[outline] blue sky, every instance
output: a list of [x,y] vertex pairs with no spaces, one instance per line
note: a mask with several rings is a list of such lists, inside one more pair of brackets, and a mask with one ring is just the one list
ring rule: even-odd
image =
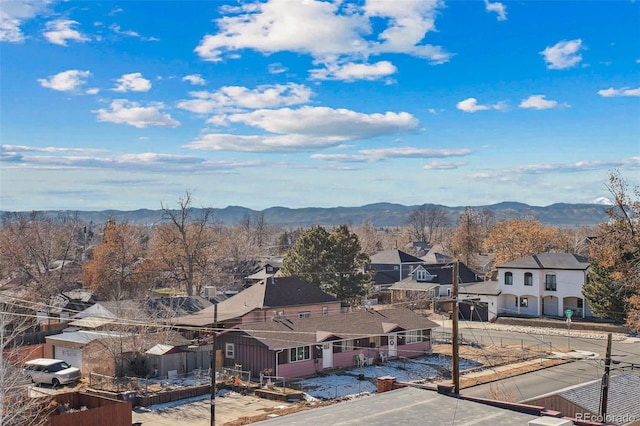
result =
[[608,195],[604,185],[611,170],[617,168],[632,186],[640,184],[640,1],[340,1],[282,0],[230,2],[216,1],[0,1],[1,106],[0,210],[86,210],[159,208],[162,203],[172,205],[189,190],[198,206],[220,207],[239,205],[252,208],[357,206],[378,202],[480,206],[507,200],[543,206],[558,202],[589,203]]

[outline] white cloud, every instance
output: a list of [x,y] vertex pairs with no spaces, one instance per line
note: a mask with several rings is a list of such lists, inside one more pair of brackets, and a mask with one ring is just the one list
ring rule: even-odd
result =
[[[440,149],[426,149],[410,147],[405,147],[401,148],[391,148],[369,149],[361,150],[356,154],[317,154],[311,155],[311,158],[318,160],[330,162],[349,163],[355,163],[360,162],[365,163],[382,161],[393,158],[439,158],[457,156],[465,156],[474,152],[474,150],[468,149],[448,150]],[[465,163],[441,163],[444,164],[454,164],[461,165]],[[445,167],[449,169],[454,167]]]
[[323,107],[303,107],[295,110],[287,108],[272,110],[265,109],[243,114],[232,114],[216,120],[221,122],[226,121],[234,123],[240,123],[267,131],[268,135],[237,135],[222,133],[212,133],[204,135],[185,146],[192,149],[240,151],[245,152],[300,152],[340,146],[344,141],[362,139],[411,131],[417,127],[417,120],[410,114],[404,112],[398,113],[388,112],[384,114],[365,114],[343,109],[334,109]]
[[485,7],[487,12],[493,12],[497,13],[497,20],[502,21],[507,20],[506,11],[506,7],[503,3],[499,2],[490,3],[488,0],[485,0]]
[[7,164],[17,164],[21,169],[28,168],[32,169],[47,168],[83,169],[126,171],[160,173],[188,173],[208,171],[224,171],[250,167],[264,167],[263,162],[254,160],[246,161],[213,161],[202,158],[191,156],[148,152],[144,153],[128,154],[115,153],[108,150],[100,150],[84,148],[66,148],[58,147],[40,148],[25,146],[2,145],[0,149],[0,161]]
[[314,69],[310,70],[311,79],[320,80],[342,80],[346,81],[363,80],[375,80],[386,77],[397,72],[397,68],[389,61],[380,61],[374,64],[356,63],[348,63],[340,65],[336,64],[327,64],[325,68],[321,69]]
[[499,102],[495,104],[491,105],[483,105],[479,104],[476,98],[471,97],[457,103],[456,108],[462,111],[471,113],[484,110],[492,110],[505,111],[507,108],[507,104],[503,102]]
[[111,90],[118,92],[125,92],[129,91],[140,92],[145,92],[151,89],[152,86],[150,81],[142,77],[142,73],[131,73],[122,75],[117,81],[117,86]]
[[203,150],[249,152],[302,152],[331,147],[338,145],[341,141],[336,138],[317,138],[300,135],[240,135],[230,134],[213,133],[204,135],[183,147],[198,150]]
[[[404,0],[399,8],[397,3],[384,0],[370,0],[362,6],[351,4],[345,7],[338,2],[313,1],[270,0],[266,2],[249,3],[238,7],[221,9],[221,13],[227,15],[215,21],[220,32],[203,38],[194,51],[203,59],[216,62],[223,60],[223,56],[244,49],[251,49],[267,54],[284,51],[308,54],[314,58],[316,64],[351,63],[366,62],[369,55],[384,53],[402,53],[428,59],[431,63],[438,64],[447,62],[451,55],[440,47],[422,43],[427,33],[436,29],[434,23],[437,9],[444,4],[438,0]],[[373,34],[379,27],[373,22],[385,25],[381,33]],[[370,72],[360,73],[367,78],[371,78]],[[355,71],[350,76],[355,79],[359,73]]]
[[519,105],[520,108],[531,109],[536,109],[540,110],[554,108],[559,105],[557,101],[550,100],[546,100],[544,95],[531,95],[526,99],[522,101]]
[[615,97],[628,96],[635,97],[640,96],[640,88],[631,89],[627,88],[623,88],[617,89],[610,87],[611,88],[599,90],[597,93],[603,97]]
[[247,113],[231,114],[226,118],[233,123],[241,123],[273,133],[303,135],[315,137],[329,137],[340,140],[363,139],[406,132],[413,130],[418,126],[418,120],[411,114],[404,112],[396,113],[392,112],[369,114],[365,114],[346,109],[334,109],[326,107],[312,107],[306,106],[298,109],[283,108],[275,110],[263,109]]
[[198,74],[192,74],[186,76],[182,78],[182,81],[187,81],[194,85],[205,85],[206,81]]
[[98,88],[90,88],[85,91],[86,94],[94,95],[99,93],[100,91],[100,89]]
[[128,37],[133,37],[138,38],[144,41],[156,41],[160,40],[155,37],[145,37],[141,35],[137,32],[132,30],[123,30],[120,26],[116,24],[113,24],[109,26],[110,31],[111,30],[116,34]]
[[115,33],[121,35],[132,37],[140,37],[140,34],[132,30],[122,30],[120,26],[116,24],[113,24],[108,27]]
[[25,38],[20,27],[24,22],[38,15],[46,9],[51,2],[50,0],[18,0],[6,1],[2,0],[0,8],[0,42],[22,42]]
[[183,109],[202,114],[218,111],[224,111],[242,109],[253,109],[295,105],[308,103],[313,92],[307,86],[292,83],[282,85],[265,85],[252,89],[240,86],[225,86],[214,92],[203,91],[190,93],[195,99],[180,101],[177,106]]
[[428,164],[425,164],[423,167],[424,170],[450,170],[457,169],[466,165],[466,162],[453,162],[437,161],[433,161]]
[[62,19],[58,19],[46,23],[46,30],[43,34],[51,43],[63,46],[67,46],[67,41],[70,40],[81,42],[89,41],[89,38],[72,28],[79,24],[77,21]]
[[579,52],[583,49],[581,38],[572,40],[566,41],[561,41],[550,47],[546,47],[540,54],[543,55],[548,69],[563,69],[570,68],[578,64],[583,59]]
[[362,154],[379,158],[436,158],[458,156],[467,156],[475,151],[471,149],[459,149],[455,150],[439,149],[430,149],[410,147],[396,147],[394,148],[368,149],[358,151]]
[[51,76],[47,79],[39,79],[37,80],[41,85],[43,87],[58,91],[71,91],[75,90],[86,83],[86,79],[92,74],[88,71],[74,70],[68,70]]
[[271,74],[279,74],[288,71],[288,68],[287,68],[280,63],[275,62],[277,63],[273,63],[269,64],[268,68],[268,72]]
[[111,101],[110,110],[100,109],[96,111],[98,121],[115,123],[120,124],[127,124],[139,128],[144,128],[152,126],[169,127],[176,127],[181,124],[168,114],[160,112],[165,106],[161,103],[156,103],[145,107],[141,106],[137,103],[122,99]]

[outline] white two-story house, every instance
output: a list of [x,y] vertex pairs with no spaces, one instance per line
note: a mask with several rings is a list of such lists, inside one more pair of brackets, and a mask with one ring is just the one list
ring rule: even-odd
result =
[[587,317],[593,315],[582,294],[582,286],[587,283],[587,274],[589,266],[587,258],[576,254],[564,253],[540,253],[497,266],[500,295],[498,300],[499,308],[499,314],[511,314],[535,316],[565,316],[566,310],[571,309],[574,317]]

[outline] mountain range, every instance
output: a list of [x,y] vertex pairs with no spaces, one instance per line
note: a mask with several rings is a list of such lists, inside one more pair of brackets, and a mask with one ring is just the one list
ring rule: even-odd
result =
[[[277,225],[288,228],[305,227],[315,225],[330,226],[344,224],[358,226],[367,223],[377,227],[392,227],[405,225],[411,212],[421,206],[418,205],[408,206],[390,203],[377,203],[356,207],[337,207],[321,208],[315,207],[299,208],[271,207],[264,210],[255,210],[238,206],[230,206],[223,208],[210,208],[216,221],[228,225],[238,224],[243,218],[263,214],[265,222],[270,225]],[[574,204],[558,203],[542,207],[516,202],[502,202],[497,204],[471,207],[478,210],[488,209],[493,211],[497,221],[517,218],[534,217],[544,224],[555,226],[593,226],[608,220],[606,204]],[[97,211],[45,211],[47,215],[70,214],[77,214],[78,218],[84,222],[103,223],[111,216],[118,222],[125,221],[134,224],[154,225],[162,220],[162,210],[139,209],[130,211],[111,210]],[[431,204],[424,204],[427,209],[433,207],[444,210],[451,225],[455,224],[460,213],[464,211],[465,206],[453,207]],[[195,208],[193,213],[197,214],[199,209]]]

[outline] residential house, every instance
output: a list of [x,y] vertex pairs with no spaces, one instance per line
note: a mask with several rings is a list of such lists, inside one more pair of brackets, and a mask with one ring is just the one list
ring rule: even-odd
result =
[[168,297],[158,297],[136,300],[104,301],[96,303],[90,307],[74,315],[68,325],[80,329],[101,329],[110,328],[109,324],[116,323],[122,319],[127,319],[142,325],[149,325],[159,322],[163,323],[177,317],[195,313],[213,305],[211,302],[201,296],[172,296]]
[[337,368],[352,367],[361,363],[371,364],[377,360],[399,357],[418,357],[431,349],[431,330],[439,325],[404,307],[380,310],[368,310],[323,316],[297,317],[277,316],[265,322],[243,323],[222,332],[216,341],[216,349],[224,352],[224,366],[231,367],[241,365],[242,370],[249,371],[254,375],[264,374],[288,378],[302,377]]
[[[442,297],[450,297],[452,289],[452,281],[453,268],[451,263],[446,263],[442,264],[420,265],[414,268],[407,277],[393,284],[388,288],[391,293],[391,302],[394,303],[420,301]],[[462,286],[483,281],[483,279],[461,262],[458,262],[458,285]]]
[[[598,379],[588,383],[572,386],[550,394],[542,395],[527,401],[528,404],[543,405],[550,409],[560,411],[566,416],[588,421],[601,422],[600,407],[602,392],[602,380]],[[636,371],[622,374],[609,376],[607,415],[606,423],[614,425],[640,425],[640,376]]]
[[[150,332],[136,333],[120,331],[102,331],[76,330],[46,337],[45,351],[45,357],[50,358],[62,359],[75,367],[80,368],[84,377],[94,373],[112,376],[129,375],[146,376],[150,373],[154,363],[159,364],[157,359],[149,359],[149,355],[171,355],[178,351],[182,353],[180,364],[176,367],[168,362],[162,364],[167,364],[167,369],[177,369],[181,374],[195,369],[209,366],[210,357],[207,353],[206,360],[198,362],[197,352],[188,350],[192,342],[186,339],[176,332],[168,332],[160,333]],[[166,350],[161,354],[157,348],[145,356],[145,352],[160,344],[176,349],[172,351]],[[166,370],[159,373],[166,375]]]
[[567,310],[571,310],[573,316],[583,318],[593,315],[590,308],[582,295],[582,287],[587,283],[589,263],[586,257],[569,253],[541,253],[512,261],[498,266],[497,270],[500,294],[499,299],[499,314],[535,316],[565,316]]
[[245,279],[249,284],[253,284],[263,280],[271,278],[276,276],[282,265],[282,258],[271,258],[270,260],[261,264],[260,268],[250,275],[245,278]]
[[214,315],[217,315],[217,324],[228,327],[238,324],[270,321],[273,316],[283,316],[289,318],[300,318],[332,315],[341,312],[341,301],[321,290],[317,286],[305,282],[295,277],[271,277],[251,286],[235,295],[213,306],[209,307],[191,315],[187,315],[173,319],[173,323],[177,325],[200,327],[211,326],[214,321]]
[[410,276],[411,272],[419,265],[424,264],[423,260],[400,250],[394,249],[379,252],[370,256],[370,263],[368,269],[375,272],[372,280],[374,285],[378,287],[385,288],[392,284]]

